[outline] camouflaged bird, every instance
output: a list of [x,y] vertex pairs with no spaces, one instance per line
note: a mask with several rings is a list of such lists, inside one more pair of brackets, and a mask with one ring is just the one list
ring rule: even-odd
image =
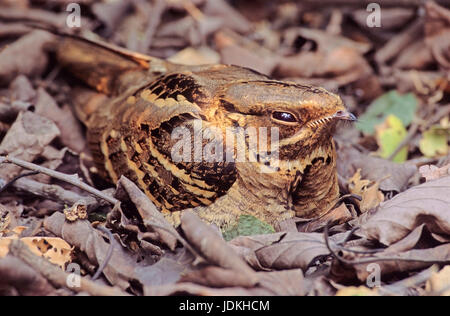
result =
[[[180,212],[191,208],[203,219],[224,229],[235,224],[241,214],[251,215],[271,224],[296,216],[310,218],[325,214],[336,202],[339,195],[336,167],[336,153],[332,135],[338,120],[355,120],[354,116],[346,110],[340,97],[321,88],[274,80],[249,69],[228,65],[185,66],[134,53],[118,48],[74,38],[66,38],[59,43],[58,58],[63,66],[96,90],[77,90],[75,101],[77,114],[87,127],[89,147],[102,176],[115,183],[122,175],[135,182],[174,225],[178,225]],[[209,143],[222,144],[227,137],[226,132],[230,127],[240,137],[231,149],[215,153],[224,157],[215,161],[202,159],[183,161],[173,159],[173,149],[179,140],[172,135],[180,127],[192,141],[201,133],[202,149]],[[272,145],[272,130],[278,131],[277,161],[271,158],[275,154],[267,150],[263,153],[258,146],[251,146],[247,132],[249,127],[266,127],[270,134],[266,137]],[[240,146],[244,147],[245,162],[235,159]],[[195,122],[201,122],[200,131],[195,129]],[[195,146],[187,147],[195,155]]]

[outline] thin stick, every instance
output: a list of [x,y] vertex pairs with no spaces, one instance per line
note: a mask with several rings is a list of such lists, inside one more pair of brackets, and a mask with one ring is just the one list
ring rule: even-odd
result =
[[52,177],[71,184],[77,187],[114,205],[121,202],[115,198],[109,196],[98,190],[92,187],[81,181],[77,175],[69,175],[50,169],[16,158],[8,156],[0,156],[0,164],[5,163],[11,163],[24,168],[42,173]]

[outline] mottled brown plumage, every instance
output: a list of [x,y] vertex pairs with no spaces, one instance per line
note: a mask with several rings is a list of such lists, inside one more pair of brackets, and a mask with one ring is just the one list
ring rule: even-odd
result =
[[[60,62],[97,91],[81,91],[76,95],[77,112],[88,128],[88,140],[94,158],[103,176],[115,183],[122,174],[135,182],[174,224],[178,223],[180,211],[192,208],[205,220],[224,228],[234,224],[241,214],[251,214],[271,224],[295,216],[312,218],[330,210],[338,198],[335,149],[332,136],[337,120],[355,118],[347,112],[339,97],[321,88],[273,80],[249,69],[226,65],[188,66],[175,65],[161,60],[106,48],[83,40],[69,38],[62,41],[58,51]],[[192,145],[200,135],[202,151],[224,143],[227,138],[227,128],[233,131],[234,144],[224,148],[223,152],[212,150],[216,156],[212,161],[196,158],[196,146],[186,147],[194,161],[173,161],[173,149],[180,144],[175,135],[178,130],[185,131],[178,136],[188,135]],[[250,128],[267,127],[268,151],[252,147]],[[272,128],[278,128],[280,141],[278,151],[270,152]],[[245,162],[239,162],[237,154],[244,147]],[[277,152],[279,160],[272,158]]]

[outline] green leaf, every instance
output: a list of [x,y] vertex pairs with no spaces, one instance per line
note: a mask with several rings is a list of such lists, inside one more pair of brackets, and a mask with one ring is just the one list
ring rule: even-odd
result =
[[412,122],[418,103],[418,102],[414,94],[410,93],[402,95],[396,91],[392,90],[373,101],[364,114],[359,117],[356,127],[365,134],[369,135],[373,135],[375,131],[375,126],[380,124],[385,121],[388,115],[392,114],[400,119],[404,126],[408,126]]
[[[381,124],[376,126],[376,136],[377,142],[379,146],[379,155],[383,158],[388,158],[396,149],[407,135],[407,131],[404,126],[401,120],[393,114],[387,116],[385,121]],[[392,160],[395,162],[402,162],[406,161],[408,152],[407,147],[408,146],[404,146]]]
[[238,222],[234,227],[227,231],[223,233],[223,236],[226,241],[232,240],[234,238],[240,236],[244,236],[264,234],[274,233],[275,232],[274,228],[270,225],[264,222],[253,216],[249,215],[240,215]]
[[446,155],[449,151],[448,140],[449,142],[449,137],[450,133],[448,129],[443,128],[439,125],[433,126],[422,134],[422,138],[419,143],[419,149],[425,156],[430,157],[434,157],[442,155]]

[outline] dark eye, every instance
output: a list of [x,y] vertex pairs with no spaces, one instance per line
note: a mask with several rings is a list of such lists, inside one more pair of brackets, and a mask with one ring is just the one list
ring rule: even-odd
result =
[[276,111],[272,113],[272,118],[280,121],[292,123],[297,122],[297,120],[295,116],[291,113],[287,112]]

